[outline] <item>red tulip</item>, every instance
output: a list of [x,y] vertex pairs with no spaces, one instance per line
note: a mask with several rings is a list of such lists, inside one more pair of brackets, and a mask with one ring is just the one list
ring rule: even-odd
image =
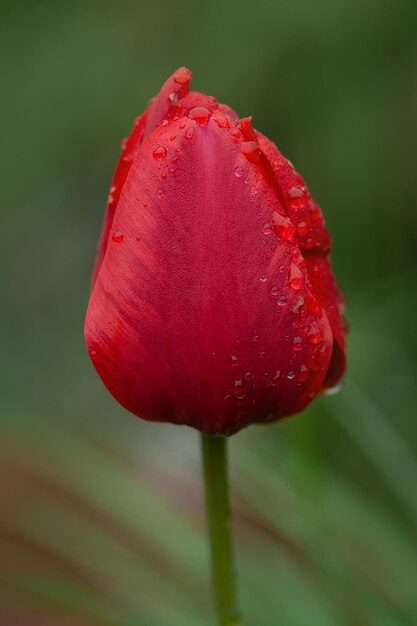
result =
[[105,385],[121,404],[142,419],[187,424],[209,434],[231,434],[251,423],[272,421],[303,410],[321,390],[335,385],[345,370],[345,341],[341,311],[343,299],[335,281],[329,260],[330,240],[320,208],[311,197],[303,179],[269,139],[253,129],[249,118],[239,120],[234,111],[207,95],[189,91],[190,71],[179,67],[136,123],[124,146],[110,190],[86,320],[85,335],[90,356]]

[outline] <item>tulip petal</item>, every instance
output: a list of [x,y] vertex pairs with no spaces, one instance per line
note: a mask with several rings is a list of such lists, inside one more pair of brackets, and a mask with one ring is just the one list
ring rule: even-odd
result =
[[99,241],[97,251],[97,255],[93,272],[92,281],[92,287],[95,281],[105,253],[110,232],[114,216],[122,190],[131,166],[143,140],[144,127],[147,119],[148,111],[136,119],[133,129],[129,137],[122,144],[122,152],[113,177],[107,202],[101,235]]
[[270,163],[274,178],[288,216],[296,228],[300,246],[303,251],[319,251],[325,254],[329,252],[331,244],[330,236],[326,227],[321,209],[312,199],[303,179],[288,160],[283,156],[272,142],[260,133],[257,133],[260,146]]
[[329,259],[317,254],[311,254],[306,257],[306,261],[309,279],[313,290],[325,310],[331,326],[334,338],[331,359],[324,383],[325,388],[330,388],[335,387],[344,373],[346,366],[345,343],[346,326],[343,319],[344,305],[344,296],[338,287],[334,277]]
[[[327,312],[307,305],[311,288],[316,289],[296,240],[285,229],[288,221],[284,199],[270,182],[270,163],[262,154],[258,157],[236,127],[222,127],[214,118],[202,123],[182,117],[155,128],[156,112],[152,110],[146,124],[153,128],[139,150],[125,181],[89,304],[86,322],[86,341],[96,369],[114,396],[133,413],[146,419],[188,424],[209,433],[230,434],[252,422],[276,419],[303,409],[320,390],[329,367],[333,338]],[[168,81],[162,91],[167,94],[174,85]],[[158,105],[159,117],[166,99],[165,94]],[[163,159],[153,157],[164,153]]]

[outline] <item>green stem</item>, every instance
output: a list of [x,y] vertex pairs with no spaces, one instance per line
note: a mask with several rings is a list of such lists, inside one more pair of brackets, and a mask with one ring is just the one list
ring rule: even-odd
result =
[[212,581],[218,626],[242,626],[237,604],[236,584],[232,538],[232,528],[229,498],[228,473],[227,466],[227,438],[202,434],[202,445],[207,515],[210,544],[212,568]]

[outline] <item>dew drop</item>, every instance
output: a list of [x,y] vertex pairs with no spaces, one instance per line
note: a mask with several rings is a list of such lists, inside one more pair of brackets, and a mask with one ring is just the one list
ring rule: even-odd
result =
[[302,383],[306,382],[309,378],[310,375],[308,369],[305,365],[302,365],[299,372],[297,376],[297,382]]
[[123,239],[123,233],[119,230],[116,230],[112,236],[112,239],[113,243],[118,244],[122,243]]
[[262,275],[259,280],[262,282],[266,282],[267,281],[267,277],[266,275]]
[[230,356],[232,364],[233,367],[237,367],[239,365],[239,361],[237,356],[233,355]]
[[246,372],[244,377],[246,381],[250,382],[253,378],[253,376],[251,372],[249,371],[247,372]]
[[295,351],[300,351],[302,348],[303,347],[301,337],[298,336],[294,338],[292,346],[292,350]]
[[153,157],[156,161],[160,161],[164,160],[167,154],[167,149],[163,146],[158,146],[153,152]]
[[174,134],[170,136],[170,141],[175,141],[176,137],[176,135]]
[[285,158],[281,156],[282,157],[280,157],[272,162],[272,167],[275,173],[281,170],[286,166],[287,162]]
[[165,195],[163,189],[159,188],[156,193],[158,199],[162,199],[164,196]]
[[237,166],[234,171],[235,175],[237,178],[241,178],[243,176],[244,172],[243,168],[241,166]]
[[290,274],[288,284],[293,290],[298,291],[302,289],[304,285],[304,274],[296,264],[292,262],[290,270]]
[[264,352],[266,351],[260,351],[259,354],[260,357],[263,358],[264,358],[266,353]]
[[323,336],[321,332],[319,330],[318,332],[314,332],[310,333],[307,337],[307,342],[311,345],[318,345],[323,340]]
[[294,371],[289,371],[287,374],[287,378],[290,380],[294,379],[296,374],[295,373]]
[[277,298],[277,304],[281,306],[284,306],[287,302],[287,297],[284,295],[282,295]]
[[215,121],[219,128],[230,128],[231,124],[230,125],[230,120],[226,117],[219,113],[214,113],[211,117],[212,120]]
[[243,154],[251,163],[255,163],[259,160],[261,153],[258,143],[255,141],[243,141],[241,144],[241,149]]
[[270,223],[265,223],[262,228],[262,232],[264,235],[268,235],[272,233],[272,228]]
[[186,125],[186,123],[185,119],[182,119],[179,124],[179,128],[182,129],[184,129]]
[[90,354],[90,357],[93,362],[97,362],[98,358],[97,352],[95,350],[91,350],[89,354]]
[[308,228],[305,222],[299,222],[297,225],[297,232],[300,237],[303,237],[308,234]]
[[295,228],[291,221],[286,218],[276,211],[272,215],[272,223],[276,234],[287,241],[294,242],[295,238]]
[[281,375],[281,374],[280,370],[277,370],[272,380],[272,386],[276,386],[277,382],[279,379]]
[[276,296],[278,293],[278,287],[274,286],[271,289],[271,294],[272,296]]
[[304,208],[306,204],[307,200],[305,189],[300,187],[292,187],[288,192],[288,200],[291,208],[296,210]]
[[211,112],[207,108],[198,106],[191,109],[188,114],[188,118],[195,120],[200,126],[204,126],[210,120]]
[[194,137],[195,131],[194,127],[189,127],[191,128],[188,128],[185,134],[185,137],[190,140]]
[[321,214],[320,210],[317,206],[313,205],[310,211],[310,216],[312,221],[315,222],[319,221],[321,218]]
[[253,341],[255,342],[259,341],[259,337],[260,336],[256,335],[253,337]]
[[185,67],[179,67],[175,72],[173,76],[174,82],[181,85],[188,83],[191,79],[192,75],[189,69]]

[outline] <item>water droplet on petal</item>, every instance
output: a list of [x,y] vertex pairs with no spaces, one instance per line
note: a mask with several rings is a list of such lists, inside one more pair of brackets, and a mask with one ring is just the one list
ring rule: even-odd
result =
[[90,357],[93,362],[97,362],[98,358],[97,352],[95,350],[91,350],[89,354],[90,354]]
[[287,297],[284,295],[282,295],[277,298],[277,304],[281,306],[284,306],[287,302]]
[[299,222],[297,225],[297,232],[300,237],[303,237],[308,234],[308,228],[306,223],[304,222]]
[[174,81],[178,84],[182,85],[187,83],[191,80],[192,76],[191,72],[188,68],[184,67],[179,67],[175,72],[173,76]]
[[261,153],[258,143],[255,141],[243,141],[241,144],[241,149],[243,154],[251,163],[255,163],[260,159]]
[[306,192],[304,188],[300,187],[292,187],[288,192],[288,200],[291,207],[295,210],[304,208],[306,204],[307,200]]
[[158,199],[162,199],[164,196],[165,195],[163,189],[159,188],[156,193]]
[[185,134],[185,137],[190,140],[194,137],[195,131],[194,127],[189,127],[191,128],[188,128]]
[[253,378],[253,376],[251,372],[249,371],[247,372],[246,372],[244,377],[246,381],[251,381]]
[[261,351],[259,354],[260,357],[263,358],[264,358],[266,353],[264,352],[266,351]]
[[239,139],[241,136],[241,132],[238,128],[234,127],[233,127],[229,130],[229,134],[235,139]]
[[158,146],[153,152],[153,158],[158,161],[164,160],[167,154],[167,149],[163,146]]
[[291,221],[276,211],[272,215],[272,223],[276,234],[286,240],[291,242],[295,242],[295,228]]
[[222,128],[230,128],[231,124],[229,119],[221,114],[219,113],[215,113],[211,116],[211,120],[216,122],[219,127]]
[[292,350],[295,351],[300,351],[302,348],[303,347],[301,337],[298,336],[293,339]]
[[260,275],[260,280],[261,282],[265,282],[267,281],[267,277],[266,275],[262,275],[261,277]]
[[119,230],[116,230],[112,236],[112,239],[113,243],[118,244],[122,243],[123,239],[123,233]]
[[262,231],[264,235],[268,235],[272,233],[272,228],[270,223],[265,223],[262,228]]
[[290,380],[294,379],[295,375],[295,372],[293,371],[289,371],[287,375],[287,378]]
[[274,386],[280,377],[281,373],[280,370],[277,370],[272,380],[272,382],[273,386]]
[[311,345],[318,345],[323,340],[323,336],[321,332],[317,331],[318,332],[313,332],[308,335],[307,336],[307,342]]
[[188,118],[195,120],[200,126],[204,126],[208,121],[210,119],[211,113],[207,108],[198,106],[191,109],[188,114]]
[[306,382],[309,378],[310,375],[308,369],[305,365],[302,365],[299,372],[297,376],[297,382],[302,383]]
[[290,274],[288,284],[293,290],[298,291],[302,289],[304,285],[304,274],[296,264],[292,263],[290,270]]
[[244,172],[243,168],[239,166],[237,166],[234,171],[235,172],[235,176],[238,178],[242,177]]
[[237,367],[239,365],[239,361],[237,356],[233,355],[230,356],[232,364],[233,367]]
[[278,293],[278,287],[274,286],[271,289],[271,295],[276,296]]

